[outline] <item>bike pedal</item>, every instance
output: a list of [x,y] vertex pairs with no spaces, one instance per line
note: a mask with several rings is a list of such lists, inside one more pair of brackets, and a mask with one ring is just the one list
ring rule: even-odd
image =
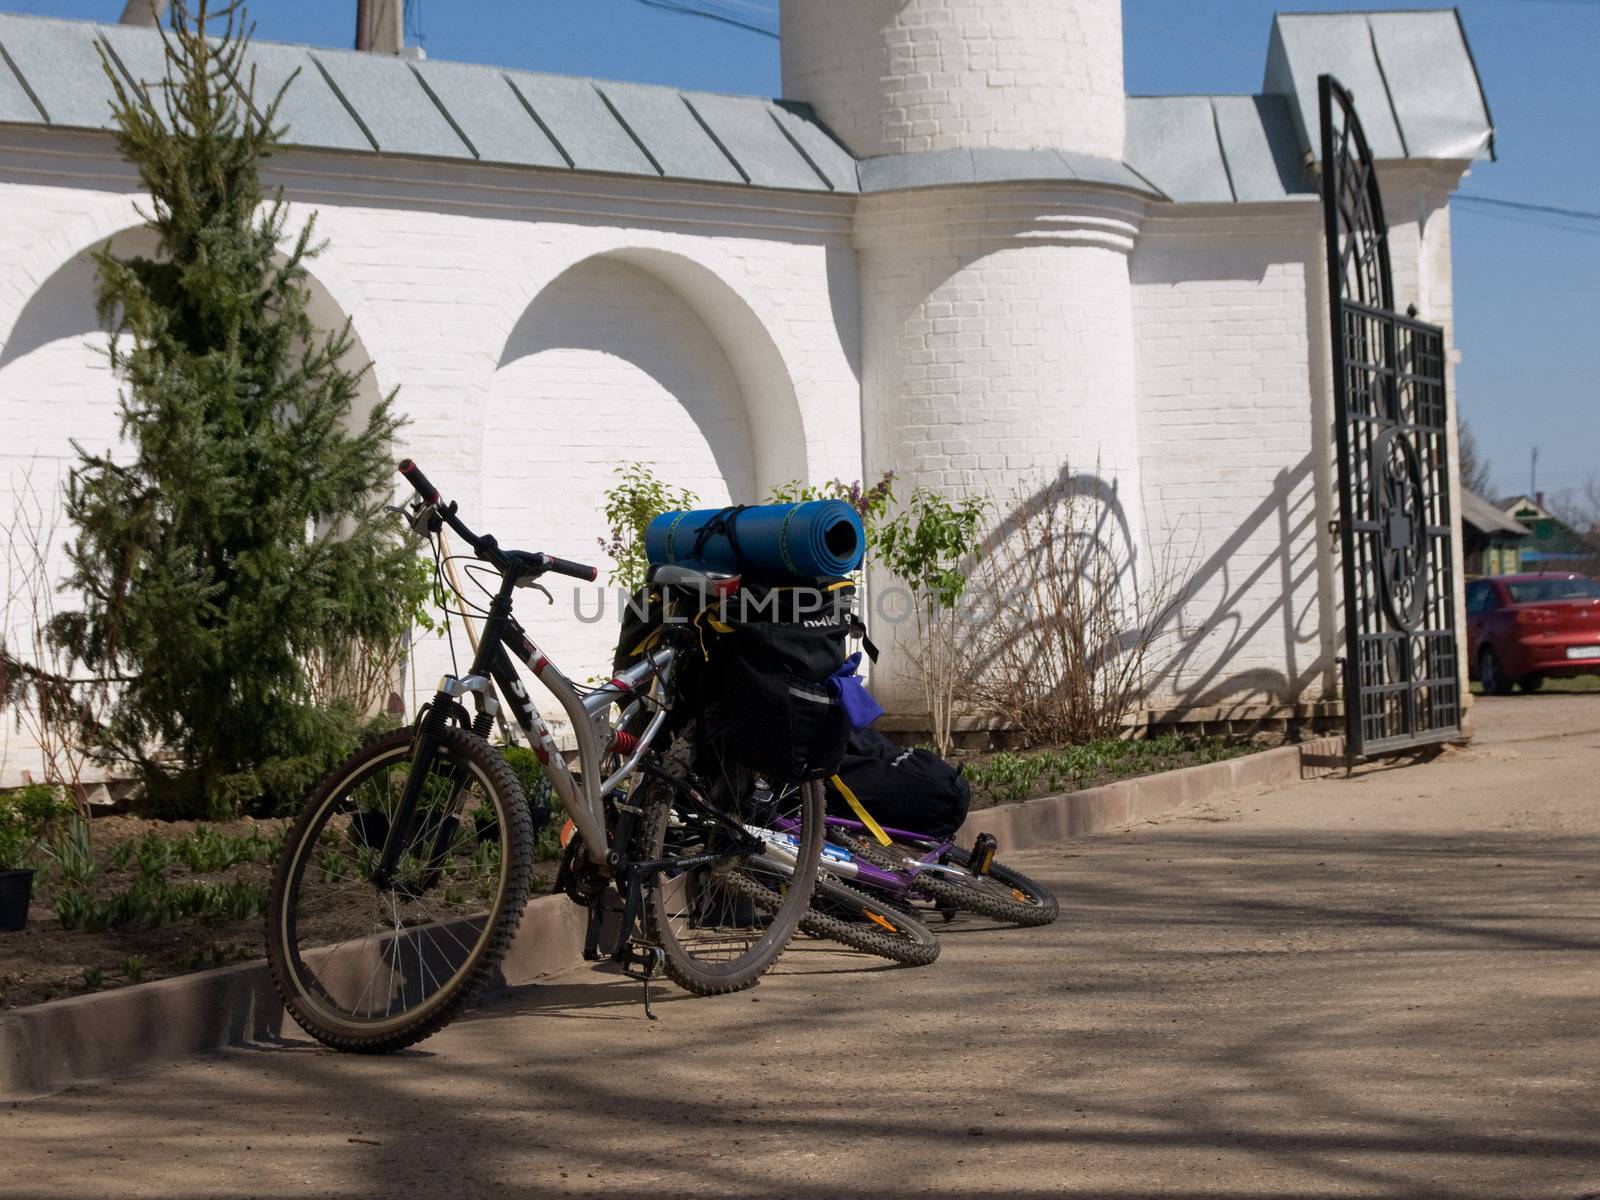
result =
[[619,961],[625,974],[631,977],[647,981],[659,971],[664,960],[664,951],[658,946],[630,943]]
[[998,850],[998,844],[993,835],[985,832],[978,835],[968,856],[968,870],[973,874],[981,877],[989,874]]

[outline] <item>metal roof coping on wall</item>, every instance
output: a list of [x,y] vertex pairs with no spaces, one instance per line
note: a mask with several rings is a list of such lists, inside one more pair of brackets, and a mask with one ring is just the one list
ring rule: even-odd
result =
[[[796,191],[855,192],[855,163],[805,106],[764,99],[271,42],[253,42],[245,63],[256,70],[258,104],[273,95],[299,69],[279,111],[292,146],[664,178]],[[114,93],[101,65],[101,48],[131,82],[155,83],[165,70],[160,34],[154,30],[0,13],[0,123],[109,131]]]
[[1318,125],[1317,76],[1330,73],[1355,95],[1363,126],[1375,159],[1471,160],[1495,157],[1493,120],[1458,9],[1280,14],[1274,18],[1263,90],[1289,97],[1301,142],[1310,148]]
[[[855,159],[806,104],[273,42],[253,42],[247,62],[256,71],[258,99],[272,96],[298,70],[279,111],[288,144],[302,148],[477,162],[504,166],[702,182],[743,188],[848,194],[989,183],[1057,182],[1107,185],[1182,204],[1267,203],[1311,199],[1317,190],[1307,164],[1316,123],[1316,77],[1327,71],[1357,91],[1365,128],[1378,158],[1469,159],[1493,153],[1493,127],[1460,17],[1453,9],[1413,12],[1278,14],[1273,23],[1263,96],[1130,96],[1124,161],[1048,149],[967,149]],[[130,82],[153,81],[165,69],[159,33],[154,30],[0,13],[0,123],[110,130],[113,92],[102,66],[101,50]]]

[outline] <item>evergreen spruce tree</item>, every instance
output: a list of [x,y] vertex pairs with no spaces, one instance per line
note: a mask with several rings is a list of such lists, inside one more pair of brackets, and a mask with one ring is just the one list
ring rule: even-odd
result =
[[56,635],[97,673],[120,680],[101,737],[105,755],[140,766],[152,809],[167,815],[225,815],[253,797],[291,804],[342,749],[353,722],[311,704],[303,662],[308,653],[400,636],[418,600],[416,560],[382,510],[392,476],[393,394],[362,418],[354,410],[362,375],[343,364],[354,342],[348,326],[329,334],[311,325],[306,262],[317,254],[310,221],[291,235],[282,193],[265,198],[258,167],[281,141],[275,118],[283,92],[258,107],[246,56],[249,33],[238,3],[209,9],[203,0],[194,11],[175,3],[165,42],[168,80],[161,86],[130,88],[106,62],[115,91],[115,140],[149,194],[148,223],[160,239],[156,258],[120,257],[108,245],[96,254],[99,312],[110,334],[110,361],[120,384],[124,452],[80,455],[67,486],[67,511],[75,529],[68,585],[82,591],[84,607],[58,621]]

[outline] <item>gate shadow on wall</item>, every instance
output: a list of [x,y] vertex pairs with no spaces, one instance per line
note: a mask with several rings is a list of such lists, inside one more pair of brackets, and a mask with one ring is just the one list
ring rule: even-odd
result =
[[[1276,472],[1269,491],[1217,547],[1188,554],[1173,534],[1163,546],[1147,531],[1142,538],[1135,532],[1114,479],[1068,469],[1013,505],[979,547],[986,562],[1011,561],[980,576],[987,588],[1016,586],[1021,576],[1035,578],[1044,569],[1088,574],[1117,593],[1110,603],[1121,613],[1114,630],[1086,650],[1088,660],[1110,662],[1131,654],[1145,654],[1143,705],[1159,712],[1249,704],[1289,705],[1302,702],[1316,685],[1331,678],[1332,657],[1322,631],[1315,493],[1309,486],[1313,462],[1308,454],[1292,467]],[[1046,637],[1048,618],[1034,611],[1028,622],[1009,631],[983,621],[964,648],[990,662]],[[1047,554],[1035,547],[1030,561],[1014,548],[1026,527],[1037,529],[1062,505],[1072,506],[1078,515],[1068,521],[1070,544]],[[983,616],[1003,621],[1007,601],[988,595],[975,601]],[[1252,547],[1270,546],[1268,552],[1249,557]]]
[[[1318,681],[1331,678],[1332,658],[1322,636],[1321,601],[1318,589],[1317,505],[1314,490],[1306,487],[1313,471],[1311,455],[1276,473],[1270,491],[1202,563],[1186,575],[1167,620],[1167,633],[1177,644],[1150,680],[1149,695],[1169,698],[1174,708],[1214,707],[1230,703],[1298,704]],[[1282,624],[1282,641],[1270,640],[1264,650],[1282,654],[1282,668],[1256,664],[1233,669],[1273,624]],[[1242,551],[1275,525],[1276,536],[1267,555],[1246,568],[1236,567]],[[1187,611],[1214,588],[1218,593],[1197,621]],[[1304,596],[1307,610],[1297,613],[1292,606]]]

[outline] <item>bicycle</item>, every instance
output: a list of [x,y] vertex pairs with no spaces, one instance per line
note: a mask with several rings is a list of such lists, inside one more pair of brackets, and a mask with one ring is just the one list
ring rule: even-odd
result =
[[[961,910],[1022,926],[1041,926],[1054,922],[1060,910],[1057,898],[1036,881],[995,861],[997,847],[991,835],[981,834],[971,850],[955,845],[954,841],[829,815],[825,820],[826,834],[810,911],[800,919],[800,931],[905,965],[927,965],[938,957],[940,943],[912,905],[919,899],[929,900],[947,923]],[[775,903],[782,893],[768,885],[756,903]],[[779,820],[775,833],[782,837],[786,823]]]
[[916,897],[931,901],[948,922],[959,910],[1022,926],[1040,926],[1052,923],[1059,915],[1059,901],[1050,891],[1029,877],[996,861],[997,844],[990,834],[980,834],[971,849],[960,847],[951,840],[829,815],[825,819],[827,845],[842,847],[849,859],[828,853],[823,862],[824,871],[847,880],[855,887],[906,905]]
[[[707,995],[750,987],[769,969],[787,943],[810,899],[822,843],[824,791],[816,781],[773,790],[759,803],[743,777],[703,780],[692,757],[694,738],[667,731],[675,700],[674,666],[691,633],[687,624],[668,624],[662,646],[597,688],[581,689],[551,663],[513,616],[513,592],[551,573],[593,583],[596,568],[543,553],[501,549],[493,536],[473,533],[413,462],[398,467],[417,494],[409,520],[433,545],[447,526],[499,575],[469,672],[445,675],[413,725],[371,742],[324,778],[289,834],[274,874],[267,921],[268,962],[285,1009],[312,1037],[341,1050],[383,1054],[411,1045],[446,1025],[491,976],[511,945],[528,894],[533,834],[528,802],[506,760],[487,738],[506,709],[526,735],[577,830],[562,861],[564,889],[590,905],[590,958],[607,887],[624,898],[620,932],[609,958],[645,981],[645,1008],[650,1018],[649,983],[657,969],[694,994]],[[762,831],[775,819],[785,822],[784,870],[791,878],[779,904],[763,917],[753,916],[751,866],[779,852]],[[738,589],[740,579],[673,566],[652,568],[675,611],[691,599]],[[578,770],[569,769],[513,662],[519,659],[562,707],[576,739]]]

